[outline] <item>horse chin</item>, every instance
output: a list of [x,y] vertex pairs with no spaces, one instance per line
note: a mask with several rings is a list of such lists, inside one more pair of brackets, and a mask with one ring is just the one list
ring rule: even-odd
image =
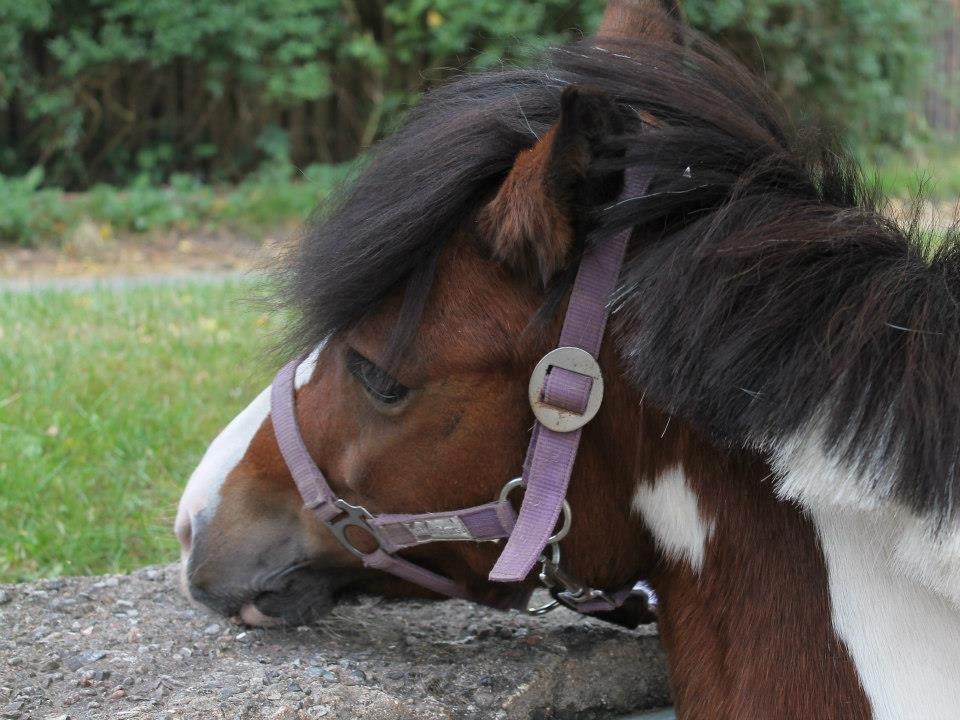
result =
[[335,605],[337,593],[345,582],[342,578],[325,576],[302,570],[287,577],[282,587],[262,592],[242,604],[235,616],[243,624],[256,627],[270,627],[308,624],[329,613]]

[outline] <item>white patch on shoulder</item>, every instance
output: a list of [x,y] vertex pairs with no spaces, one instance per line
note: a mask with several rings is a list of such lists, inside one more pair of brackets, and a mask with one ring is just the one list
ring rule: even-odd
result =
[[856,467],[837,461],[825,454],[825,431],[815,423],[807,430],[795,434],[781,441],[759,444],[771,454],[771,463],[778,476],[776,490],[780,498],[793,500],[808,506],[817,504],[845,506],[862,509],[877,509],[886,505],[895,481],[896,463],[879,458],[865,465],[870,469],[866,474]]
[[897,568],[906,575],[928,588],[950,599],[960,611],[960,527],[947,532],[937,530],[931,522],[919,519],[904,510],[899,513],[899,531],[894,552]]
[[[209,518],[215,512],[220,500],[220,490],[225,480],[245,455],[253,438],[270,413],[270,387],[267,387],[239,414],[225,428],[211,443],[200,462],[192,474],[180,499],[175,526],[176,534],[181,538],[188,537],[194,519],[200,512],[205,512]],[[322,345],[316,348],[298,367],[295,376],[295,387],[298,389],[308,382],[315,368]]]
[[926,720],[955,720],[960,717],[960,609],[943,596],[902,571],[903,555],[917,550],[927,552],[922,544],[915,547],[904,538],[915,538],[913,529],[903,523],[907,516],[895,510],[868,510],[820,504],[807,508],[820,536],[828,573],[834,629],[846,645],[873,709],[874,720],[903,720],[910,717]]
[[824,454],[823,431],[815,429],[791,437],[777,445],[766,444],[776,476],[776,493],[783,499],[796,502],[808,510],[818,508],[881,513],[890,520],[884,524],[896,569],[905,576],[952,601],[960,610],[960,528],[937,529],[933,520],[917,516],[891,497],[897,462],[880,459],[867,464],[868,471],[862,472],[855,466]]
[[699,507],[699,503],[680,466],[666,472],[653,482],[640,482],[636,488],[632,504],[633,510],[640,515],[659,547],[669,559],[676,561],[685,560],[698,573],[703,567],[706,544],[714,532],[715,520],[705,521]]

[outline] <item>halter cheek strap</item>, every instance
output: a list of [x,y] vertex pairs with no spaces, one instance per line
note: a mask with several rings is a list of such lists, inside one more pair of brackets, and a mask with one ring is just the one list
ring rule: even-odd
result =
[[[307,509],[311,510],[319,521],[326,525],[345,548],[362,560],[364,566],[384,571],[446,596],[470,600],[477,600],[452,580],[415,564],[395,554],[398,550],[429,542],[444,540],[491,540],[509,536],[516,519],[516,512],[507,500],[452,512],[415,515],[373,515],[361,507],[352,505],[337,497],[307,449],[299,429],[295,411],[295,372],[303,358],[298,358],[285,366],[276,376],[271,387],[271,419],[279,447]],[[371,552],[365,552],[352,542],[346,531],[356,528],[376,540],[377,548]],[[528,596],[524,595],[509,598],[502,604],[503,608],[522,607]]]
[[[271,415],[278,444],[305,504],[348,550],[369,567],[384,571],[446,596],[470,600],[502,608],[525,607],[530,592],[520,591],[494,602],[471,594],[452,580],[397,556],[396,552],[422,544],[440,541],[482,541],[508,539],[505,547],[489,576],[492,581],[521,583],[539,560],[541,581],[551,592],[555,601],[530,612],[543,613],[562,603],[581,613],[611,613],[633,597],[633,584],[611,593],[586,587],[561,570],[559,543],[569,529],[570,511],[565,498],[576,457],[583,426],[594,417],[603,399],[603,379],[597,361],[609,313],[608,302],[618,280],[631,230],[627,228],[602,244],[591,246],[584,252],[572,290],[558,347],[543,357],[534,370],[529,385],[530,403],[537,421],[530,440],[522,477],[508,483],[497,501],[460,510],[419,514],[373,514],[336,496],[305,446],[295,414],[295,374],[302,357],[289,363],[276,375],[271,390]],[[626,173],[622,197],[634,197],[645,194],[650,180],[631,168]],[[346,533],[353,526],[374,539],[378,547],[370,553],[358,548]],[[518,516],[509,500],[509,491],[522,484],[526,489]],[[562,530],[553,533],[561,512],[565,515]]]

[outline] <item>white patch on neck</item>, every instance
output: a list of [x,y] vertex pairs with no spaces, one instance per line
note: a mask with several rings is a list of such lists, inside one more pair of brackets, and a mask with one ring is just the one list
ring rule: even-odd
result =
[[833,624],[838,637],[845,643],[873,709],[874,720],[958,720],[960,712],[960,610],[946,598],[902,572],[904,538],[914,535],[910,527],[904,527],[905,514],[894,510],[866,510],[819,503],[807,508],[819,533],[828,572]]
[[[175,526],[178,536],[186,532],[193,523],[193,518],[202,511],[211,517],[220,502],[220,490],[225,480],[245,455],[253,438],[270,413],[270,387],[266,387],[239,415],[234,418],[209,446],[199,464],[192,474],[180,499]],[[311,379],[322,345],[316,348],[298,367],[295,376],[295,388],[299,389]]]
[[715,530],[715,521],[705,522],[699,508],[698,500],[681,469],[677,467],[664,473],[652,483],[642,482],[636,488],[632,504],[633,510],[640,515],[660,549],[670,560],[687,562],[695,572],[699,572],[703,566],[706,544]]

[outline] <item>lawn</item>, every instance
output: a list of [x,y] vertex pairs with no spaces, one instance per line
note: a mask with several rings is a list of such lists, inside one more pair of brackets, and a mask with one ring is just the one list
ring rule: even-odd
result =
[[0,581],[19,581],[44,576],[114,572],[178,557],[172,527],[179,492],[210,439],[268,382],[275,363],[268,354],[278,335],[279,321],[256,300],[264,288],[251,281],[73,292],[0,293]]
[[912,198],[922,189],[924,195],[930,199],[949,201],[960,198],[960,145],[947,144],[943,146],[924,146],[912,154],[890,152],[874,161],[865,168],[868,178],[877,177],[886,194],[900,198]]

